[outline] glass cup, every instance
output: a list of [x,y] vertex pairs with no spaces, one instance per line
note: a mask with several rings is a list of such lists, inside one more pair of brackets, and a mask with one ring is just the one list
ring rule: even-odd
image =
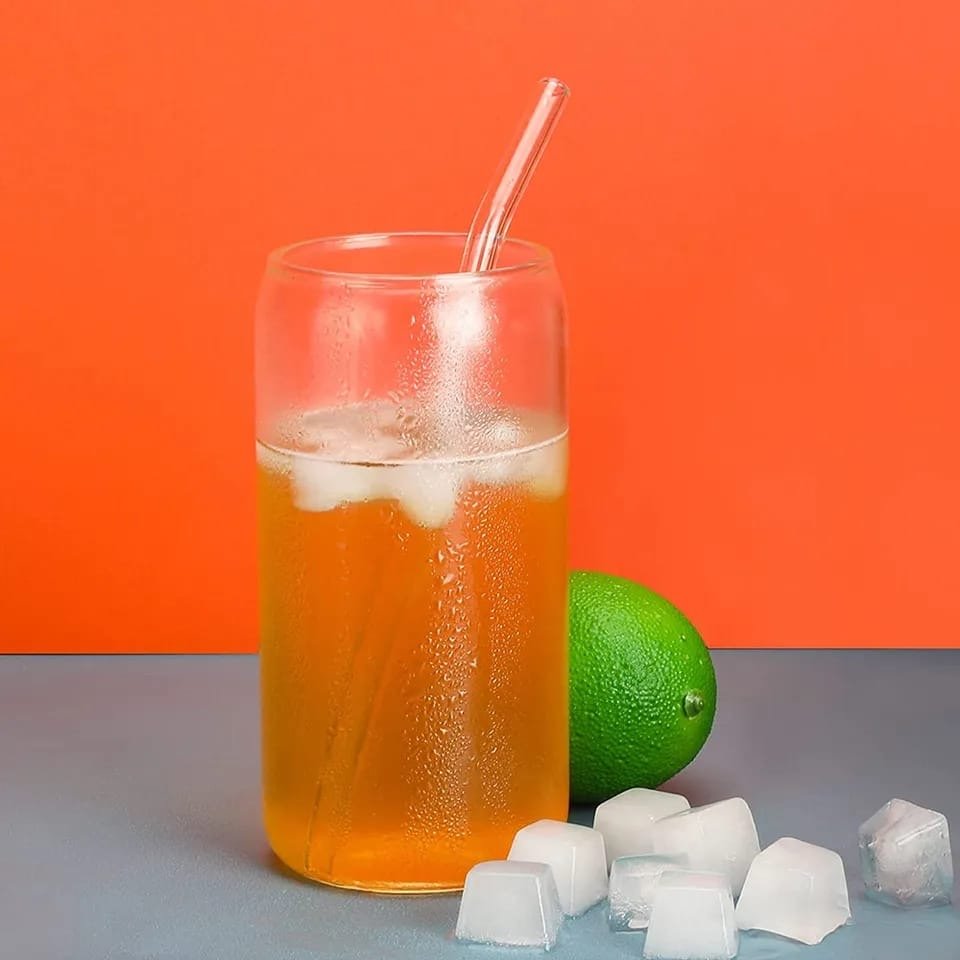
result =
[[270,843],[281,860],[303,876],[337,886],[389,892],[458,890],[468,869],[478,861],[505,857],[516,829],[540,818],[567,818],[568,788],[565,320],[561,288],[548,250],[508,239],[494,271],[456,274],[465,237],[454,233],[344,236],[296,244],[271,254],[257,305],[256,354],[264,817]]

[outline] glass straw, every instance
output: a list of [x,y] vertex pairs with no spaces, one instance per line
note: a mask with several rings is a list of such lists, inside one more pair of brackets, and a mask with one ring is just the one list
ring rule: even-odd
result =
[[557,78],[545,78],[539,82],[537,99],[516,141],[497,170],[495,177],[480,203],[469,230],[460,266],[461,272],[474,272],[488,270],[494,266],[502,242],[508,230],[519,202],[546,147],[569,95],[569,88]]

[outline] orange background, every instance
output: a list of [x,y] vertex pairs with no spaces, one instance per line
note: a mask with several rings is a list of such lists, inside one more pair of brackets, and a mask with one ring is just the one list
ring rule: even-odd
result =
[[119,3],[114,0],[7,0],[0,8],[0,276],[0,428],[5,454],[0,480],[0,643],[6,650],[254,650],[255,644],[251,313],[265,251],[287,241],[343,231],[464,227],[537,76],[553,72],[569,82],[575,95],[514,228],[554,247],[566,285],[572,325],[572,561],[638,577],[685,608],[712,645],[956,645],[960,640],[957,381],[960,311],[960,5],[886,0],[455,0],[207,0]]

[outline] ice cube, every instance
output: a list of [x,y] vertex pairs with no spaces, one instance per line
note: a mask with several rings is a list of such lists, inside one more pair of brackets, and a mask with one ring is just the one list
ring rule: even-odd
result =
[[291,457],[258,441],[256,441],[256,457],[258,465],[269,472],[284,476],[290,472],[291,464]]
[[526,482],[527,489],[537,497],[544,499],[553,499],[562,495],[566,489],[567,477],[567,445],[565,440],[555,440],[546,443],[523,454],[522,474]]
[[743,798],[733,798],[671,815],[655,822],[653,828],[654,852],[663,855],[686,855],[691,869],[725,874],[729,879],[733,895],[739,896],[749,865],[759,851],[758,836],[751,811]]
[[445,526],[452,518],[455,512],[460,488],[460,471],[457,464],[440,462],[413,463],[380,469],[389,470],[389,495],[398,501],[411,520],[423,527],[436,529]]
[[782,838],[766,848],[753,860],[736,907],[736,918],[740,929],[756,929],[766,931],[811,945],[821,942],[828,934],[849,921],[850,913],[848,894],[843,865],[839,855],[833,851],[792,838]]
[[529,861],[548,864],[553,871],[563,912],[568,915],[578,915],[603,899],[607,892],[607,872],[603,837],[599,832],[588,827],[552,820],[540,820],[519,830],[515,836],[508,857],[512,861]]
[[598,805],[594,817],[594,828],[603,833],[609,865],[618,858],[653,853],[653,822],[673,814],[690,808],[687,799],[677,794],[642,788],[629,789]]
[[469,464],[468,472],[470,479],[479,484],[498,485],[504,485],[512,483],[517,479],[518,465],[518,457],[513,454],[507,453],[487,456],[479,458]]
[[481,429],[483,449],[498,452],[515,450],[522,446],[524,434],[523,428],[516,422],[516,418],[499,417],[483,425]]
[[342,504],[364,502],[380,495],[384,468],[329,461],[310,457],[299,456],[292,459],[292,483],[294,502],[298,509],[309,512],[322,512],[334,509]]
[[290,420],[282,426],[284,435],[299,450],[319,455],[328,460],[352,463],[377,463],[404,458],[407,452],[395,430],[396,407],[350,405],[341,407],[322,408],[308,412]]
[[893,905],[905,907],[942,905],[951,902],[953,882],[953,869],[947,820],[942,814],[899,799],[892,799],[859,827],[859,846],[862,874],[868,895]]
[[655,891],[643,955],[648,960],[730,960],[738,953],[739,937],[729,881],[725,875],[715,873],[677,872],[663,872]]
[[477,864],[467,874],[456,926],[456,937],[460,940],[507,946],[534,946],[548,949],[554,945],[563,916],[552,871],[546,864],[516,861],[490,861]]
[[662,873],[682,871],[686,865],[686,857],[664,857],[650,854],[646,855],[621,857],[614,860],[611,868],[608,897],[608,922],[611,930],[618,931],[638,930],[647,927],[654,892]]

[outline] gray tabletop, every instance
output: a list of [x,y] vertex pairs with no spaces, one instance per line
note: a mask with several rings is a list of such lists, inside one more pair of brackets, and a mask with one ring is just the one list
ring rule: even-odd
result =
[[[325,960],[329,958],[495,960],[531,953],[459,946],[450,938],[459,899],[454,896],[411,898],[374,897],[317,887],[287,873],[269,853],[260,827],[256,658],[250,657],[128,657],[0,657],[0,956],[26,960],[193,960]],[[960,829],[960,652],[727,651],[715,654],[720,692],[716,728],[699,759],[668,786],[697,804],[740,794],[752,805],[763,845],[785,834],[837,849],[847,865],[855,922],[811,948],[766,935],[744,935],[740,955],[745,960],[848,958],[852,960],[959,960],[960,911],[955,907],[907,913],[863,900],[857,874],[856,827],[893,795],[942,811]],[[639,958],[642,934],[608,934],[602,907],[566,924],[553,959]],[[589,822],[590,810],[574,809],[572,819]]]

